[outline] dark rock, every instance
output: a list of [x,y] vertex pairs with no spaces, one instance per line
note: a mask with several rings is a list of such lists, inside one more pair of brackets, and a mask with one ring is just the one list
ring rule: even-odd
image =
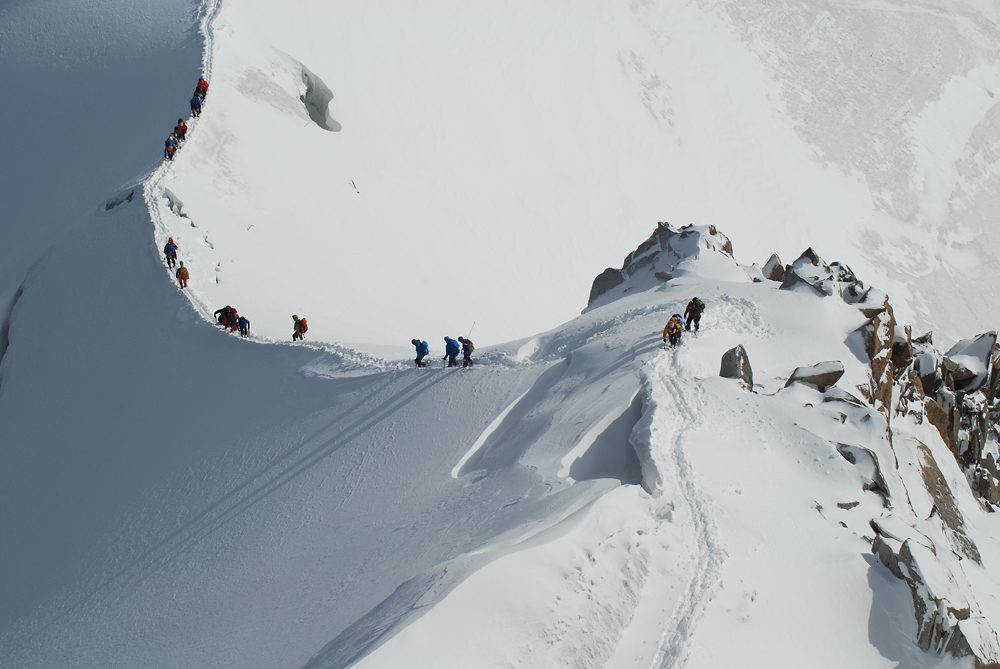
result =
[[853,509],[859,505],[859,501],[852,501],[854,502],[838,503],[837,502],[837,506],[842,509],[847,510]]
[[731,349],[724,354],[721,361],[720,376],[728,378],[740,379],[748,388],[753,389],[753,380],[752,369],[746,351],[742,345],[737,345],[735,348]]
[[613,268],[608,268],[603,272],[597,276],[593,282],[588,304],[593,303],[595,299],[624,282],[624,278],[621,271]]
[[796,368],[786,382],[785,387],[789,387],[792,383],[799,382],[814,386],[821,392],[825,391],[827,387],[835,384],[844,375],[844,368],[842,363],[838,361],[827,361],[812,366]]
[[673,277],[671,272],[658,271],[654,273],[654,278],[666,281],[672,280]]

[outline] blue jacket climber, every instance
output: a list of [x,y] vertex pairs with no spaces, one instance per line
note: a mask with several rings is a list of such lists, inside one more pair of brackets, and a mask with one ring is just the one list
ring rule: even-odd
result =
[[416,339],[410,341],[415,346],[416,354],[415,364],[419,367],[423,367],[427,366],[427,362],[423,362],[423,358],[429,353],[429,346],[427,342]]
[[457,366],[457,362],[456,359],[460,351],[459,343],[449,337],[443,337],[446,344],[446,357],[448,360],[448,367]]

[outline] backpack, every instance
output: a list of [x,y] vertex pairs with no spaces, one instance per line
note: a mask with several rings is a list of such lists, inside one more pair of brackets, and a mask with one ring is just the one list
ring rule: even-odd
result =
[[703,309],[705,308],[705,304],[699,298],[695,298],[693,301],[695,306],[699,309]]
[[475,348],[471,340],[467,339],[466,338],[465,345],[470,355],[473,352]]
[[189,274],[187,268],[179,268],[177,275],[179,279],[186,280],[189,278]]
[[419,344],[419,352],[421,356],[429,355],[429,344],[425,341],[420,341]]
[[307,320],[305,318],[301,318],[299,322],[300,327],[299,329],[300,333],[304,333],[307,332],[308,328]]

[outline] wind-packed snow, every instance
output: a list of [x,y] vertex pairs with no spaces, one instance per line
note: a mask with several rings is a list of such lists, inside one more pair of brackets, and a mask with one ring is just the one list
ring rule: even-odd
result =
[[[919,650],[911,589],[872,554],[873,544],[909,548],[924,592],[962,608],[941,616],[988,657],[999,648],[997,515],[986,512],[936,428],[904,415],[887,422],[862,396],[872,371],[857,330],[869,319],[839,291],[849,272],[889,294],[898,323],[933,327],[953,342],[991,327],[995,170],[998,15],[993,5],[581,3],[569,11],[563,4],[167,2],[140,9],[113,0],[18,2],[0,9],[0,77],[23,97],[2,102],[0,299],[0,574],[0,666],[7,667],[684,667],[972,667],[972,659]],[[205,107],[174,162],[159,164],[161,145],[203,72],[212,81]],[[841,266],[799,261],[795,270],[833,290],[765,280],[773,251],[789,262],[809,246]],[[700,330],[665,350],[662,327],[697,294],[707,304]],[[441,338],[470,332],[477,362],[471,369],[443,369]],[[243,340],[214,326],[212,312],[228,303],[253,320],[253,337]],[[986,373],[990,347],[968,338],[947,353],[975,375]],[[169,235],[178,241],[192,284],[182,293],[158,253]],[[744,346],[756,385],[717,376],[723,353]],[[787,381],[794,369],[821,364],[844,374],[826,390]],[[587,305],[593,277],[633,259],[635,272]],[[430,368],[415,369],[407,341],[418,336],[431,342]],[[310,321],[306,343],[288,342],[293,312]],[[654,231],[677,242],[631,253]]]

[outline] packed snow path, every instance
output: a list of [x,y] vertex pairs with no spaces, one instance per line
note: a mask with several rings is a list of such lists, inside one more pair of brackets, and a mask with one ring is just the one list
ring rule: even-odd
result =
[[708,599],[718,584],[719,567],[726,553],[719,544],[710,514],[710,501],[696,483],[696,477],[684,453],[685,441],[702,419],[704,409],[703,390],[693,378],[695,367],[684,363],[697,340],[697,334],[685,333],[680,349],[665,351],[651,363],[652,369],[647,372],[650,393],[661,398],[652,419],[657,428],[658,448],[666,447],[670,468],[660,474],[671,479],[666,488],[675,494],[669,499],[669,519],[673,522],[675,513],[683,513],[691,527],[694,556],[693,572],[659,642],[653,666],[662,669],[676,669],[682,665],[687,641]]

